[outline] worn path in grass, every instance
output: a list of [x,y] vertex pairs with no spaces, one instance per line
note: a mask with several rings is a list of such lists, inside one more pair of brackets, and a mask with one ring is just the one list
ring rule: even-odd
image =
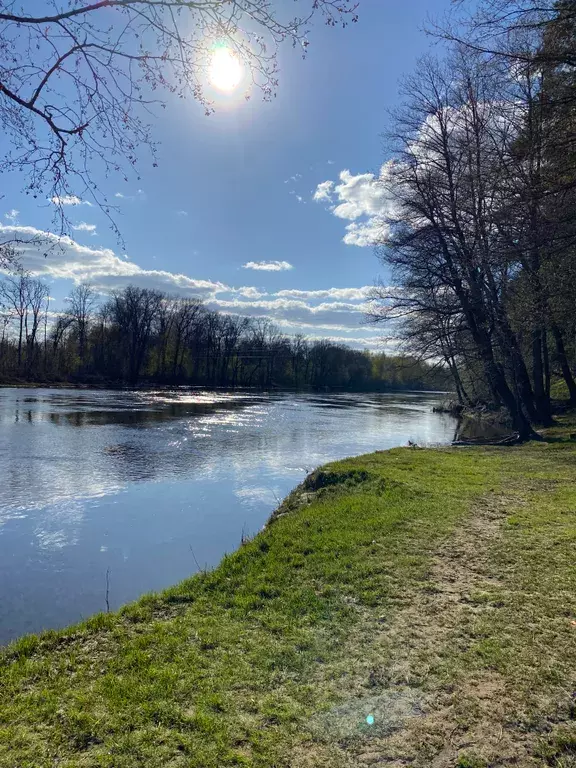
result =
[[116,614],[101,615],[68,630],[23,638],[5,651],[0,662],[0,766],[14,768],[82,768],[267,766],[302,768],[376,765],[478,768],[485,766],[576,766],[576,444],[568,439],[575,423],[566,416],[560,427],[547,432],[547,442],[514,448],[397,449],[331,464],[316,473],[286,501],[269,528],[224,561],[216,570],[193,578],[164,593],[147,596]]

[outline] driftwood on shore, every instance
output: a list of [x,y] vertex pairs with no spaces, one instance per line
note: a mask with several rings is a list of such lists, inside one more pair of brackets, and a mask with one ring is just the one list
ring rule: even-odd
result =
[[[504,446],[519,445],[527,441],[522,439],[517,432],[500,439],[481,438],[462,440],[455,440],[450,444],[455,447],[468,446]],[[535,432],[535,436],[530,439],[536,440],[543,439]]]

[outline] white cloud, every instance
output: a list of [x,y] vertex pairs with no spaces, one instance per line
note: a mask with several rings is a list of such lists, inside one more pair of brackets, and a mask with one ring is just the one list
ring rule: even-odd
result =
[[143,189],[138,189],[135,195],[128,195],[121,192],[115,192],[114,197],[120,200],[134,201],[135,199],[146,200],[146,195]]
[[77,225],[73,225],[72,228],[73,230],[80,231],[89,232],[94,234],[96,231],[96,225],[92,224],[89,224],[85,222],[82,222]]
[[294,196],[296,200],[300,203],[306,204],[306,203],[301,195],[297,194],[298,193],[294,190],[290,190],[289,194]]
[[74,195],[65,195],[63,196],[55,196],[51,198],[51,202],[57,205],[63,205],[61,206],[72,205],[70,206],[84,205],[92,207],[92,203],[88,201],[82,199]]
[[387,163],[382,166],[379,176],[369,173],[353,175],[347,168],[339,174],[339,184],[330,180],[319,183],[314,194],[314,201],[330,203],[329,209],[336,217],[350,221],[343,239],[346,244],[363,247],[372,246],[383,241],[388,234],[389,229],[387,221],[394,213],[394,203],[391,193],[390,175],[391,165]]
[[325,201],[330,202],[332,201],[332,197],[334,185],[333,181],[328,180],[318,184],[318,185],[314,193],[313,199],[316,201]]
[[231,290],[224,284],[207,280],[197,280],[184,275],[161,270],[145,270],[133,262],[127,261],[114,253],[111,249],[100,249],[82,245],[68,237],[60,238],[52,233],[44,232],[33,227],[13,226],[0,225],[0,239],[17,239],[19,255],[22,266],[35,275],[60,279],[68,279],[76,282],[89,281],[96,289],[105,293],[133,284],[188,296],[210,297],[219,292]]
[[392,352],[398,347],[398,342],[392,338],[382,337],[382,329],[370,336],[356,335],[361,334],[361,330],[355,329],[341,328],[337,326],[309,326],[281,321],[274,321],[280,330],[288,335],[303,334],[309,342],[324,340],[348,346],[355,349]]
[[356,245],[361,247],[374,246],[383,242],[389,231],[389,226],[384,220],[377,217],[374,217],[365,222],[352,222],[346,226],[346,233],[343,240],[347,245]]
[[334,187],[334,194],[339,203],[333,209],[333,213],[338,217],[354,221],[364,215],[372,216],[377,214],[381,214],[386,207],[387,195],[381,180],[370,173],[352,175],[349,170],[343,170],[340,174],[341,183]]
[[12,223],[16,223],[20,212],[16,209],[14,208],[5,213],[5,218]]
[[177,216],[185,218],[186,217],[188,217],[188,212],[184,210],[177,210],[176,213]]
[[198,279],[182,274],[161,270],[146,269],[109,249],[83,245],[68,237],[62,237],[31,227],[0,224],[0,240],[17,240],[21,265],[33,274],[47,279],[89,282],[104,295],[132,284],[179,295],[202,298],[211,308],[232,314],[270,318],[288,332],[328,336],[349,334],[348,342],[353,344],[355,339],[376,338],[378,334],[364,323],[365,301],[368,287],[315,290],[286,289],[271,294],[252,286],[233,287],[217,281]]
[[263,293],[254,287],[248,286],[244,286],[233,290],[235,294],[251,299],[259,299],[269,294]]
[[250,261],[244,264],[242,268],[263,271],[281,271],[294,269],[293,267],[288,261],[281,261],[274,260],[270,261]]
[[317,305],[313,305],[301,300],[285,298],[274,298],[250,301],[242,301],[236,298],[230,299],[215,298],[209,302],[209,307],[233,314],[248,316],[268,317],[276,321],[284,321],[304,327],[310,327],[321,326],[325,328],[342,330],[351,329],[357,329],[364,319],[364,309],[363,305],[340,302],[327,302]]
[[289,289],[278,291],[275,295],[281,297],[309,300],[334,299],[359,300],[365,300],[368,293],[372,288],[368,286],[360,288],[333,288],[321,290],[307,290]]

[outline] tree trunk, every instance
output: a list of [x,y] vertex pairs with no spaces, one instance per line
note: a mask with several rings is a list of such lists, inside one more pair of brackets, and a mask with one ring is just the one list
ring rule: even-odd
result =
[[551,380],[550,362],[547,335],[547,331],[544,327],[542,335],[542,342],[543,360],[544,370],[545,390],[546,396],[550,402]]
[[502,336],[501,341],[503,354],[509,358],[515,383],[517,387],[519,396],[528,416],[532,422],[540,422],[540,415],[535,404],[535,398],[527,367],[519,347],[519,343],[515,335],[509,326],[508,321],[503,321]]
[[518,436],[521,441],[526,441],[532,439],[537,436],[532,428],[530,423],[523,412],[521,404],[508,386],[504,373],[497,364],[488,365],[491,369],[489,374],[494,386],[504,405],[510,414],[514,429],[518,432]]
[[445,358],[449,368],[455,384],[458,402],[463,405],[471,405],[471,402],[462,382],[458,369],[453,357],[450,356]]
[[498,398],[509,412],[514,428],[517,432],[520,440],[525,441],[538,437],[532,428],[529,420],[524,413],[521,403],[509,386],[503,369],[495,359],[491,340],[485,327],[484,318],[478,308],[474,309],[460,285],[458,285],[462,309],[467,319],[470,332],[478,350],[484,369],[486,378]]
[[576,405],[576,383],[570,369],[562,335],[560,328],[553,322],[551,329],[555,341],[557,357],[560,364],[564,379],[568,388],[570,404]]
[[532,360],[534,391],[534,396],[538,421],[545,426],[550,426],[554,424],[551,413],[549,398],[547,396],[544,381],[544,374],[542,340],[542,328],[538,327],[533,329],[532,334]]
[[18,351],[18,368],[20,372],[22,360],[22,351],[23,329],[23,316],[24,315],[20,314],[19,323],[19,328]]

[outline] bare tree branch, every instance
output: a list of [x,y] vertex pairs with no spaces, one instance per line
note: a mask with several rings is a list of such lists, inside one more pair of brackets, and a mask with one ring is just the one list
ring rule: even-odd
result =
[[52,200],[60,233],[67,232],[68,222],[64,201],[86,198],[106,212],[114,228],[112,207],[95,179],[117,173],[125,177],[146,154],[156,166],[156,146],[149,124],[154,108],[164,107],[175,98],[193,97],[209,115],[215,109],[207,94],[208,74],[215,49],[225,46],[247,72],[247,98],[251,89],[258,89],[266,100],[273,97],[278,86],[276,52],[285,41],[306,52],[310,23],[317,14],[329,27],[357,20],[355,0],[294,0],[304,13],[291,17],[283,15],[283,3],[266,0],[102,0],[87,4],[74,0],[67,4],[43,0],[51,11],[34,15],[16,11],[14,0],[0,0],[0,125],[11,149],[0,162],[0,172],[22,171],[26,180],[25,191],[32,196]]

